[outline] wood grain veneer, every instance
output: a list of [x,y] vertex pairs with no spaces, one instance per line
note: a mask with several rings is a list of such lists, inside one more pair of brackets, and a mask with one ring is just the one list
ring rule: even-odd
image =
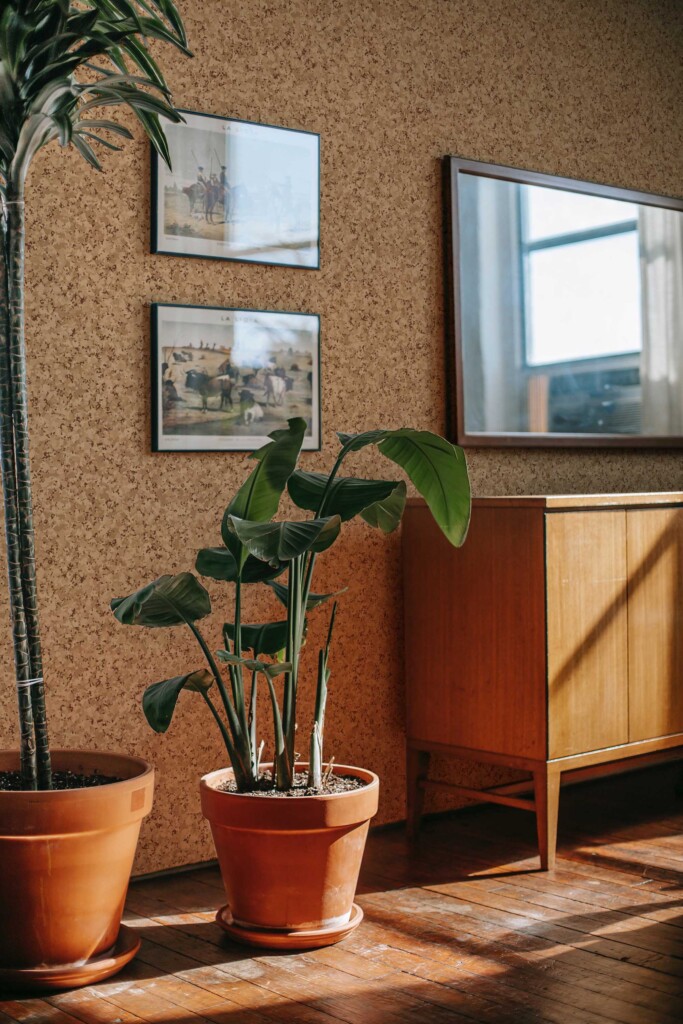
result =
[[548,714],[548,751],[550,759],[624,743],[628,741],[628,679],[626,513],[623,509],[615,511],[583,511],[547,516],[546,533],[547,652]]
[[[591,496],[539,496],[474,499],[470,532],[462,549],[450,547],[421,501],[410,501],[405,517],[403,547],[407,689],[408,773],[408,825],[413,835],[418,828],[425,788],[446,785],[429,777],[430,755],[435,752],[529,771],[534,800],[516,799],[519,786],[494,786],[478,791],[482,799],[536,810],[542,867],[553,866],[561,778],[572,773],[584,778],[613,767],[637,766],[646,760],[680,756],[683,745],[683,630],[680,619],[683,578],[683,494],[675,493]],[[460,796],[473,797],[474,788],[451,783],[446,786]]]
[[482,508],[473,516],[468,541],[462,549],[453,548],[434,525],[427,507],[413,506],[406,515],[403,538],[408,734],[413,738],[535,758],[545,758],[545,611],[543,553],[543,517],[536,510],[521,508]]
[[629,628],[628,643],[629,671],[629,740],[636,741],[683,731],[683,559],[683,507],[644,511],[630,511],[626,512],[629,586],[628,603]]

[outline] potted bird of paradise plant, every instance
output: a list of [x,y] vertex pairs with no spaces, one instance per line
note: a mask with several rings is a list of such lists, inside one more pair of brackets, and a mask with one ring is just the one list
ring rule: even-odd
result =
[[19,717],[19,751],[0,751],[0,985],[42,988],[77,986],[111,975],[134,955],[140,940],[119,924],[141,822],[152,806],[153,770],[141,758],[84,751],[51,751],[49,746],[38,615],[29,459],[24,322],[24,204],[27,173],[35,155],[53,140],[75,149],[93,168],[100,169],[97,148],[118,149],[112,139],[132,138],[127,127],[102,117],[104,108],[123,107],[133,112],[163,159],[170,159],[160,117],[179,122],[164,76],[148,50],[148,40],[163,40],[189,55],[183,23],[172,0],[5,0],[0,9],[0,447],[10,603]]
[[[470,514],[470,487],[463,451],[435,434],[406,428],[339,435],[340,449],[330,473],[307,472],[297,467],[306,426],[303,419],[289,419],[287,428],[273,431],[270,442],[252,455],[257,464],[226,508],[221,525],[222,545],[199,550],[195,565],[198,575],[233,585],[233,614],[223,627],[220,649],[208,643],[198,623],[212,612],[210,595],[195,573],[162,576],[126,597],[112,600],[112,612],[121,623],[152,628],[183,626],[192,631],[206,664],[182,675],[151,684],[141,701],[147,721],[156,732],[167,731],[182,691],[198,693],[221,735],[229,764],[205,775],[200,784],[202,811],[210,822],[228,900],[216,920],[236,941],[271,948],[304,948],[335,943],[359,924],[363,914],[353,901],[369,823],[377,809],[379,780],[369,769],[335,764],[324,755],[325,719],[337,594],[313,592],[314,569],[319,556],[336,542],[343,525],[358,517],[387,534],[398,527],[407,498],[404,480],[364,479],[339,474],[348,457],[370,445],[406,472],[449,541],[458,546],[465,540]],[[317,653],[317,680],[314,703],[307,716],[297,702],[308,616],[323,606],[331,607],[325,641]],[[286,617],[263,623],[244,623],[242,612],[245,587],[266,584],[286,608]],[[263,688],[270,710],[267,761],[258,714],[258,689]],[[285,489],[296,507],[312,516],[288,521],[275,518]],[[307,736],[296,730],[305,716],[311,720]],[[308,754],[300,758],[299,744]]]

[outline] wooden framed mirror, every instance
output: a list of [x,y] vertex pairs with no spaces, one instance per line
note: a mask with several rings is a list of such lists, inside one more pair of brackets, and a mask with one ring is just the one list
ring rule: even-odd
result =
[[683,200],[452,157],[444,158],[450,423],[452,439],[465,446],[566,446],[683,447]]

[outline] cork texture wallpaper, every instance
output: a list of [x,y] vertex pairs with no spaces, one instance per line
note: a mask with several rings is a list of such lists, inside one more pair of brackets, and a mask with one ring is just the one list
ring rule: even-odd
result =
[[[197,696],[186,694],[168,734],[156,737],[143,720],[139,699],[145,684],[200,667],[200,657],[183,629],[146,631],[120,627],[109,611],[109,602],[159,575],[192,568],[198,548],[218,543],[220,515],[248,468],[243,454],[152,454],[150,443],[149,303],[159,301],[319,313],[322,319],[322,452],[304,454],[304,469],[328,467],[336,450],[335,431],[406,425],[444,431],[446,406],[440,180],[439,159],[446,153],[666,194],[680,194],[683,184],[683,13],[678,0],[201,0],[180,0],[195,59],[158,47],[179,107],[321,133],[321,269],[316,271],[150,255],[150,152],[139,131],[122,153],[105,156],[105,174],[97,175],[74,154],[52,148],[37,158],[27,187],[27,335],[38,566],[51,732],[54,745],[122,750],[148,757],[159,770],[155,810],[143,827],[136,872],[147,872],[210,858],[214,849],[199,810],[198,777],[223,763],[219,741]],[[361,763],[382,775],[381,823],[404,816],[404,753],[400,534],[385,540],[362,524],[349,527],[334,550],[320,559],[316,589],[348,588],[338,613],[326,749],[339,762]],[[488,450],[468,452],[475,493],[683,489],[683,455],[673,452]],[[0,632],[6,683],[0,694],[0,745],[16,743],[9,627]],[[229,594],[217,584],[210,587],[217,612],[211,627],[217,645]],[[277,611],[270,596],[251,591],[245,618]],[[388,472],[381,456],[357,455],[359,473]],[[476,770],[443,763],[440,772],[479,781]],[[325,625],[321,618],[312,622],[308,666]],[[1,622],[9,620],[3,587]]]

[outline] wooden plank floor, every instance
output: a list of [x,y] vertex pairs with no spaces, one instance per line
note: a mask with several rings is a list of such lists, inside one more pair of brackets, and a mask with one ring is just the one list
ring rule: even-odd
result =
[[559,867],[541,874],[534,853],[534,818],[521,812],[487,806],[426,823],[418,850],[410,851],[399,828],[376,832],[370,839],[359,898],[367,917],[360,930],[336,947],[300,954],[256,955],[227,941],[213,919],[222,894],[218,872],[213,868],[132,885],[125,920],[140,931],[144,941],[138,959],[118,977],[94,987],[48,998],[0,997],[0,1020],[37,1024],[273,1024],[473,1024],[681,1024],[683,1010],[683,803],[673,792],[680,769],[668,766],[568,789],[561,800]]

